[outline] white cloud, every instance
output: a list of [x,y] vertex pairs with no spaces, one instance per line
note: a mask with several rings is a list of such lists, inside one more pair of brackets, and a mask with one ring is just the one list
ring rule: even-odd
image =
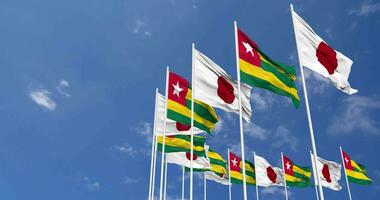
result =
[[265,111],[272,107],[272,106],[274,102],[274,95],[268,91],[262,90],[252,90],[251,97],[252,104],[253,110],[253,112],[258,111]]
[[147,144],[151,144],[152,140],[152,136],[153,132],[152,123],[148,122],[140,122],[136,128],[135,126],[135,131],[139,134],[146,138],[149,143]]
[[[309,91],[313,94],[322,94],[326,95],[326,91],[330,84],[329,80],[326,78],[325,78],[317,73],[314,72],[306,68],[304,68],[304,74],[308,91]],[[301,78],[300,79],[301,81]]]
[[91,179],[86,176],[84,176],[83,179],[85,183],[88,190],[91,191],[96,191],[100,189],[100,183],[98,181],[94,181],[90,180]]
[[70,85],[68,81],[63,79],[62,79],[56,87],[57,91],[62,95],[68,97],[72,96],[68,93],[64,91],[64,88],[66,88],[70,87]]
[[331,39],[333,35],[332,34],[332,28],[330,27],[324,30],[324,31],[327,36],[327,37]]
[[220,116],[218,120],[218,121],[215,126],[214,130],[213,130],[215,134],[217,134],[221,132],[223,128],[223,125],[224,121]]
[[360,96],[351,96],[342,101],[340,111],[332,119],[330,125],[327,130],[328,133],[339,134],[347,134],[352,132],[355,130],[359,130],[363,131],[367,134],[380,135],[380,122],[379,122],[371,117],[372,111],[380,109],[380,100],[376,100],[368,97]]
[[57,105],[55,101],[54,101],[49,97],[50,93],[50,92],[44,89],[38,89],[30,92],[30,96],[35,103],[47,109],[52,111],[55,110],[55,109]]
[[367,16],[373,14],[374,14],[380,11],[380,3],[374,3],[371,1],[363,1],[359,8],[350,10],[349,13],[351,15],[363,16]]
[[[260,190],[262,194],[267,195],[271,195],[278,194],[285,195],[285,191],[284,187],[265,187]],[[288,197],[291,197],[292,195],[292,194],[288,189]]]
[[134,184],[140,182],[141,179],[139,178],[125,177],[124,178],[123,182],[126,184]]
[[127,144],[122,144],[124,145],[116,146],[113,148],[119,151],[119,152],[127,155],[131,157],[134,157],[135,156],[137,152],[132,146]]
[[134,26],[132,30],[132,33],[137,34],[141,33],[148,37],[152,35],[151,31],[148,28],[146,22],[143,21],[139,19],[137,21],[136,19]]
[[269,131],[254,123],[245,123],[244,126],[244,133],[247,135],[256,139],[264,140],[267,139],[268,135],[270,134]]
[[273,136],[273,140],[274,142],[272,144],[273,147],[278,148],[284,146],[288,146],[291,150],[296,151],[297,146],[299,141],[298,141],[297,137],[293,136],[289,130],[286,127],[282,126],[278,126]]

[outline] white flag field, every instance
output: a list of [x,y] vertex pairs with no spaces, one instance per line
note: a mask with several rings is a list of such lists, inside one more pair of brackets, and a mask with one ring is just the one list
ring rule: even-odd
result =
[[[176,164],[190,168],[190,152],[175,152],[171,153],[166,153],[166,158],[168,163],[171,163]],[[207,157],[199,157],[194,154],[193,155],[192,167],[196,169],[209,169],[211,168],[210,161]]]
[[[209,58],[194,48],[194,69],[193,73],[194,81],[194,98],[206,103],[214,107],[222,109],[229,112],[234,112],[239,114],[238,89],[238,83],[234,80],[219,66]],[[241,83],[241,91],[242,113],[243,117],[245,121],[249,121],[252,113],[250,102],[251,91],[251,87],[245,84]]]
[[284,186],[284,181],[283,170],[279,168],[271,166],[267,160],[262,157],[255,155],[254,160],[255,164],[256,184],[259,186],[267,187],[270,186]]
[[[343,188],[339,185],[339,181],[341,178],[341,164],[339,164],[335,162],[326,160],[319,157],[317,157],[317,168],[321,183],[322,186],[337,191],[341,190]],[[313,154],[311,154],[311,158],[313,165],[315,167],[314,163]]]
[[296,12],[292,10],[293,21],[295,34],[296,38],[297,47],[299,55],[300,65],[308,68],[328,79],[335,87],[344,92],[351,95],[357,92],[357,90],[351,87],[348,81],[349,76],[353,62],[352,60],[344,55],[338,51],[330,47],[322,38],[317,35],[314,31]]
[[[158,97],[158,101],[156,107],[156,127],[155,134],[158,135],[163,135],[164,123],[165,117],[166,121],[165,134],[167,136],[180,134],[189,135],[191,134],[191,129],[185,130],[183,130],[183,126],[177,122],[173,120],[167,118],[165,116],[165,96],[159,93],[157,93]],[[205,132],[204,131],[198,128],[194,127],[194,134],[197,134]]]

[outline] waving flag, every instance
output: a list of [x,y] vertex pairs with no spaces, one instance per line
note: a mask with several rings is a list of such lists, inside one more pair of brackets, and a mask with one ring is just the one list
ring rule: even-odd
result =
[[[172,136],[166,136],[165,139],[165,153],[182,152],[190,152],[191,150],[191,140],[190,135],[174,135]],[[203,157],[206,157],[205,149],[204,146],[205,142],[205,138],[200,136],[194,136],[193,150],[195,155]],[[158,150],[162,152],[162,145],[163,139],[162,135],[157,137]]]
[[348,180],[351,182],[364,185],[368,185],[368,184],[372,183],[372,180],[368,177],[366,173],[366,169],[364,165],[358,164],[353,160],[350,157],[346,152],[342,151],[342,154],[344,162],[345,170]]
[[[194,92],[194,98],[211,105],[211,106],[219,108],[229,112],[234,112],[239,114],[238,89],[238,83],[234,80],[219,66],[209,58],[198,50],[194,49],[194,69],[193,73],[194,81],[194,86],[196,89]],[[246,121],[250,121],[251,113],[252,113],[250,104],[251,88],[247,85],[241,83],[241,89],[242,111],[243,117]]]
[[329,46],[324,40],[317,35],[314,31],[296,12],[292,10],[293,21],[296,38],[297,46],[299,54],[300,65],[308,68],[329,79],[330,81],[335,87],[344,92],[351,95],[357,92],[357,90],[350,87],[348,80],[351,69],[353,61],[338,51]]
[[[229,158],[230,156],[229,164],[230,168],[229,170],[229,174],[231,178],[231,183],[236,184],[242,184],[243,182],[243,166],[240,158],[231,152],[230,153]],[[246,177],[246,183],[249,185],[256,185],[255,168],[253,164],[247,161],[245,161]]]
[[[320,177],[321,183],[322,186],[337,191],[341,190],[342,187],[339,185],[339,181],[341,178],[341,165],[337,163],[332,161],[328,161],[319,157],[317,157],[317,167],[318,173]],[[311,159],[314,164],[313,154],[311,154]]]
[[[190,162],[191,155],[190,151],[185,151],[187,152],[178,152],[166,153],[166,158],[168,163],[171,163],[187,167],[190,167]],[[207,152],[207,146],[204,150],[204,153],[203,151],[202,156],[196,155],[198,154],[193,154],[192,165],[192,167],[196,170],[207,170],[211,169],[210,161],[207,157],[205,152]]]
[[[157,107],[156,112],[156,129],[155,134],[158,135],[163,135],[163,129],[165,117],[165,97],[162,95],[158,93],[158,101],[156,107]],[[189,135],[191,134],[191,131],[183,128],[185,125],[182,124],[173,120],[166,118],[166,128],[165,126],[166,131],[165,135],[167,136],[180,134]],[[194,134],[197,134],[205,132],[204,131],[196,127],[194,127]]]
[[298,108],[300,100],[297,89],[295,83],[296,79],[296,75],[295,68],[290,66],[285,65],[274,61],[264,54],[252,40],[243,32],[239,29],[237,29],[238,44],[239,54],[239,61],[241,81],[249,85],[257,87],[266,89],[274,93],[291,98],[294,105]]
[[311,177],[311,173],[310,168],[306,167],[301,167],[293,163],[288,157],[284,156],[283,157],[284,168],[286,184],[287,186],[300,187],[304,187],[311,186],[311,182],[310,181]]
[[[183,131],[190,129],[191,119],[191,90],[190,85],[188,81],[182,77],[174,73],[170,72],[169,74],[168,89],[168,93],[167,116],[168,118],[180,123],[179,129]],[[210,106],[198,100],[194,99],[194,126],[208,133],[214,128],[216,123],[218,119],[214,109]]]
[[284,186],[284,182],[283,173],[282,169],[275,167],[271,166],[268,161],[262,157],[255,155],[255,169],[257,185],[266,187],[271,186]]

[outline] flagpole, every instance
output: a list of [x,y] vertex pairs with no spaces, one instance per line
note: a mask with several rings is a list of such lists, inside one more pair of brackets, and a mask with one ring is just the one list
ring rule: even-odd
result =
[[231,179],[230,162],[230,151],[228,147],[228,168],[229,184],[229,200],[232,200],[232,189],[231,186],[232,188]]
[[184,200],[184,194],[185,186],[184,188],[185,180],[185,166],[183,166],[182,169],[182,200]]
[[203,173],[204,177],[204,181],[203,179],[204,183],[204,200],[207,200],[207,185],[206,176],[206,172]]
[[192,72],[191,83],[192,87],[191,106],[191,141],[190,164],[190,200],[193,200],[193,152],[194,132],[194,98],[194,81],[194,66],[194,53],[195,45],[196,44],[192,43]]
[[151,157],[150,175],[149,184],[149,195],[148,199],[152,200],[152,180],[154,175],[153,174],[154,156],[155,140],[156,130],[156,126],[157,108],[158,92],[158,88],[156,88],[155,95],[155,103],[154,116],[153,127],[152,140]]
[[165,139],[166,125],[167,111],[168,93],[168,87],[169,71],[169,67],[167,67],[166,70],[166,76],[165,95],[165,104],[164,115],[165,117],[163,121],[163,135],[162,133],[163,139],[162,144],[161,161],[161,165],[160,186],[160,191],[159,200],[162,200],[163,198],[163,189],[164,171],[165,153]]
[[165,155],[165,169],[164,184],[164,192],[163,199],[166,200],[166,199],[167,194],[166,196],[167,189],[167,169],[168,165],[167,161],[167,157]]
[[[259,200],[259,191],[257,181],[257,177],[256,180],[256,185],[255,183],[256,191],[256,200]],[[256,155],[254,151],[254,164],[256,168]]]
[[[297,49],[299,64],[300,69],[301,73],[303,89],[305,101],[307,115],[309,128],[311,141],[313,153],[313,157],[314,161],[315,169],[318,169],[316,168],[317,158],[317,153],[314,135],[312,121],[309,105],[308,97],[305,80],[303,69],[303,66],[301,65],[300,58],[299,46],[298,45],[294,23],[294,19],[293,12],[294,12],[292,3],[290,6],[292,14],[292,19],[294,31],[295,38]],[[318,170],[316,170],[317,179],[318,181],[318,185],[320,197],[321,200],[324,200],[324,198],[322,186],[320,182],[320,178]]]
[[156,171],[157,155],[157,135],[155,135],[154,138],[154,145],[155,143],[154,152],[154,157],[153,172],[152,183],[152,187],[151,200],[155,199],[154,198],[155,190],[155,183]]
[[343,165],[345,176],[347,186],[349,197],[350,200],[352,200],[352,198],[349,184],[346,171],[345,165],[345,161],[343,155],[342,147],[340,145],[340,151]]
[[288,200],[288,196],[287,187],[286,178],[285,167],[284,163],[283,152],[281,152],[281,157],[283,169],[284,186],[285,190],[285,194],[286,200]]
[[243,190],[244,200],[247,200],[247,190],[246,183],[245,158],[244,138],[243,129],[242,112],[241,93],[240,73],[239,66],[239,61],[238,42],[237,27],[237,23],[238,22],[234,21],[235,42],[236,64],[237,73],[238,91],[239,113],[240,136],[241,150],[242,161],[243,169]]
[[311,161],[312,163],[313,176],[314,180],[314,186],[316,194],[316,199],[319,200],[318,190],[317,186],[318,188],[317,184],[318,185],[316,178],[316,174],[315,171],[316,171],[314,167],[313,160],[313,158],[311,150],[309,152]]

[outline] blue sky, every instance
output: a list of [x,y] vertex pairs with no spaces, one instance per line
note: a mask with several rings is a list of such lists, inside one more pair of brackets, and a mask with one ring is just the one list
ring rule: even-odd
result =
[[[315,0],[305,1],[236,1],[230,0],[216,1],[194,0],[180,1],[76,0],[57,1],[41,0],[1,0],[0,5],[0,63],[2,71],[0,79],[0,198],[10,200],[37,199],[114,199],[146,199],[149,179],[150,149],[154,104],[154,91],[157,86],[163,92],[166,66],[189,79],[191,62],[191,43],[195,42],[198,49],[207,55],[236,78],[233,30],[233,20],[237,20],[240,27],[271,57],[285,63],[297,65],[297,59],[289,6],[292,2],[297,12],[332,46],[351,58],[354,62],[350,78],[350,84],[360,92],[349,97],[318,76],[306,70],[307,82],[319,156],[329,160],[340,161],[339,144],[355,159],[365,164],[374,183],[367,187],[350,184],[354,199],[375,199],[380,193],[380,161],[378,156],[380,137],[380,81],[376,74],[380,72],[378,59],[380,42],[380,2],[372,0],[340,1]],[[286,98],[276,96],[264,90],[253,88],[251,101],[254,111],[251,124],[245,126],[247,157],[252,160],[254,150],[274,165],[280,165],[280,151],[301,165],[310,166],[309,154],[310,144],[303,94],[300,89],[301,105],[297,111]],[[220,120],[218,128],[208,141],[212,148],[227,156],[227,146],[239,153],[238,119],[237,115],[217,110]],[[168,199],[177,199],[180,195],[180,167],[170,164],[168,179]],[[228,199],[228,188],[208,181],[208,198],[213,199]],[[314,199],[314,188],[302,189],[290,189],[290,199]],[[283,194],[282,188],[259,189],[263,199],[281,199]],[[346,183],[342,180],[343,189],[338,193],[325,188],[325,197],[329,199],[347,199]],[[202,183],[198,175],[195,181],[195,197],[199,200],[202,196]],[[241,199],[242,191],[239,185],[233,185],[233,199]],[[249,187],[249,199],[254,199],[254,188]]]

